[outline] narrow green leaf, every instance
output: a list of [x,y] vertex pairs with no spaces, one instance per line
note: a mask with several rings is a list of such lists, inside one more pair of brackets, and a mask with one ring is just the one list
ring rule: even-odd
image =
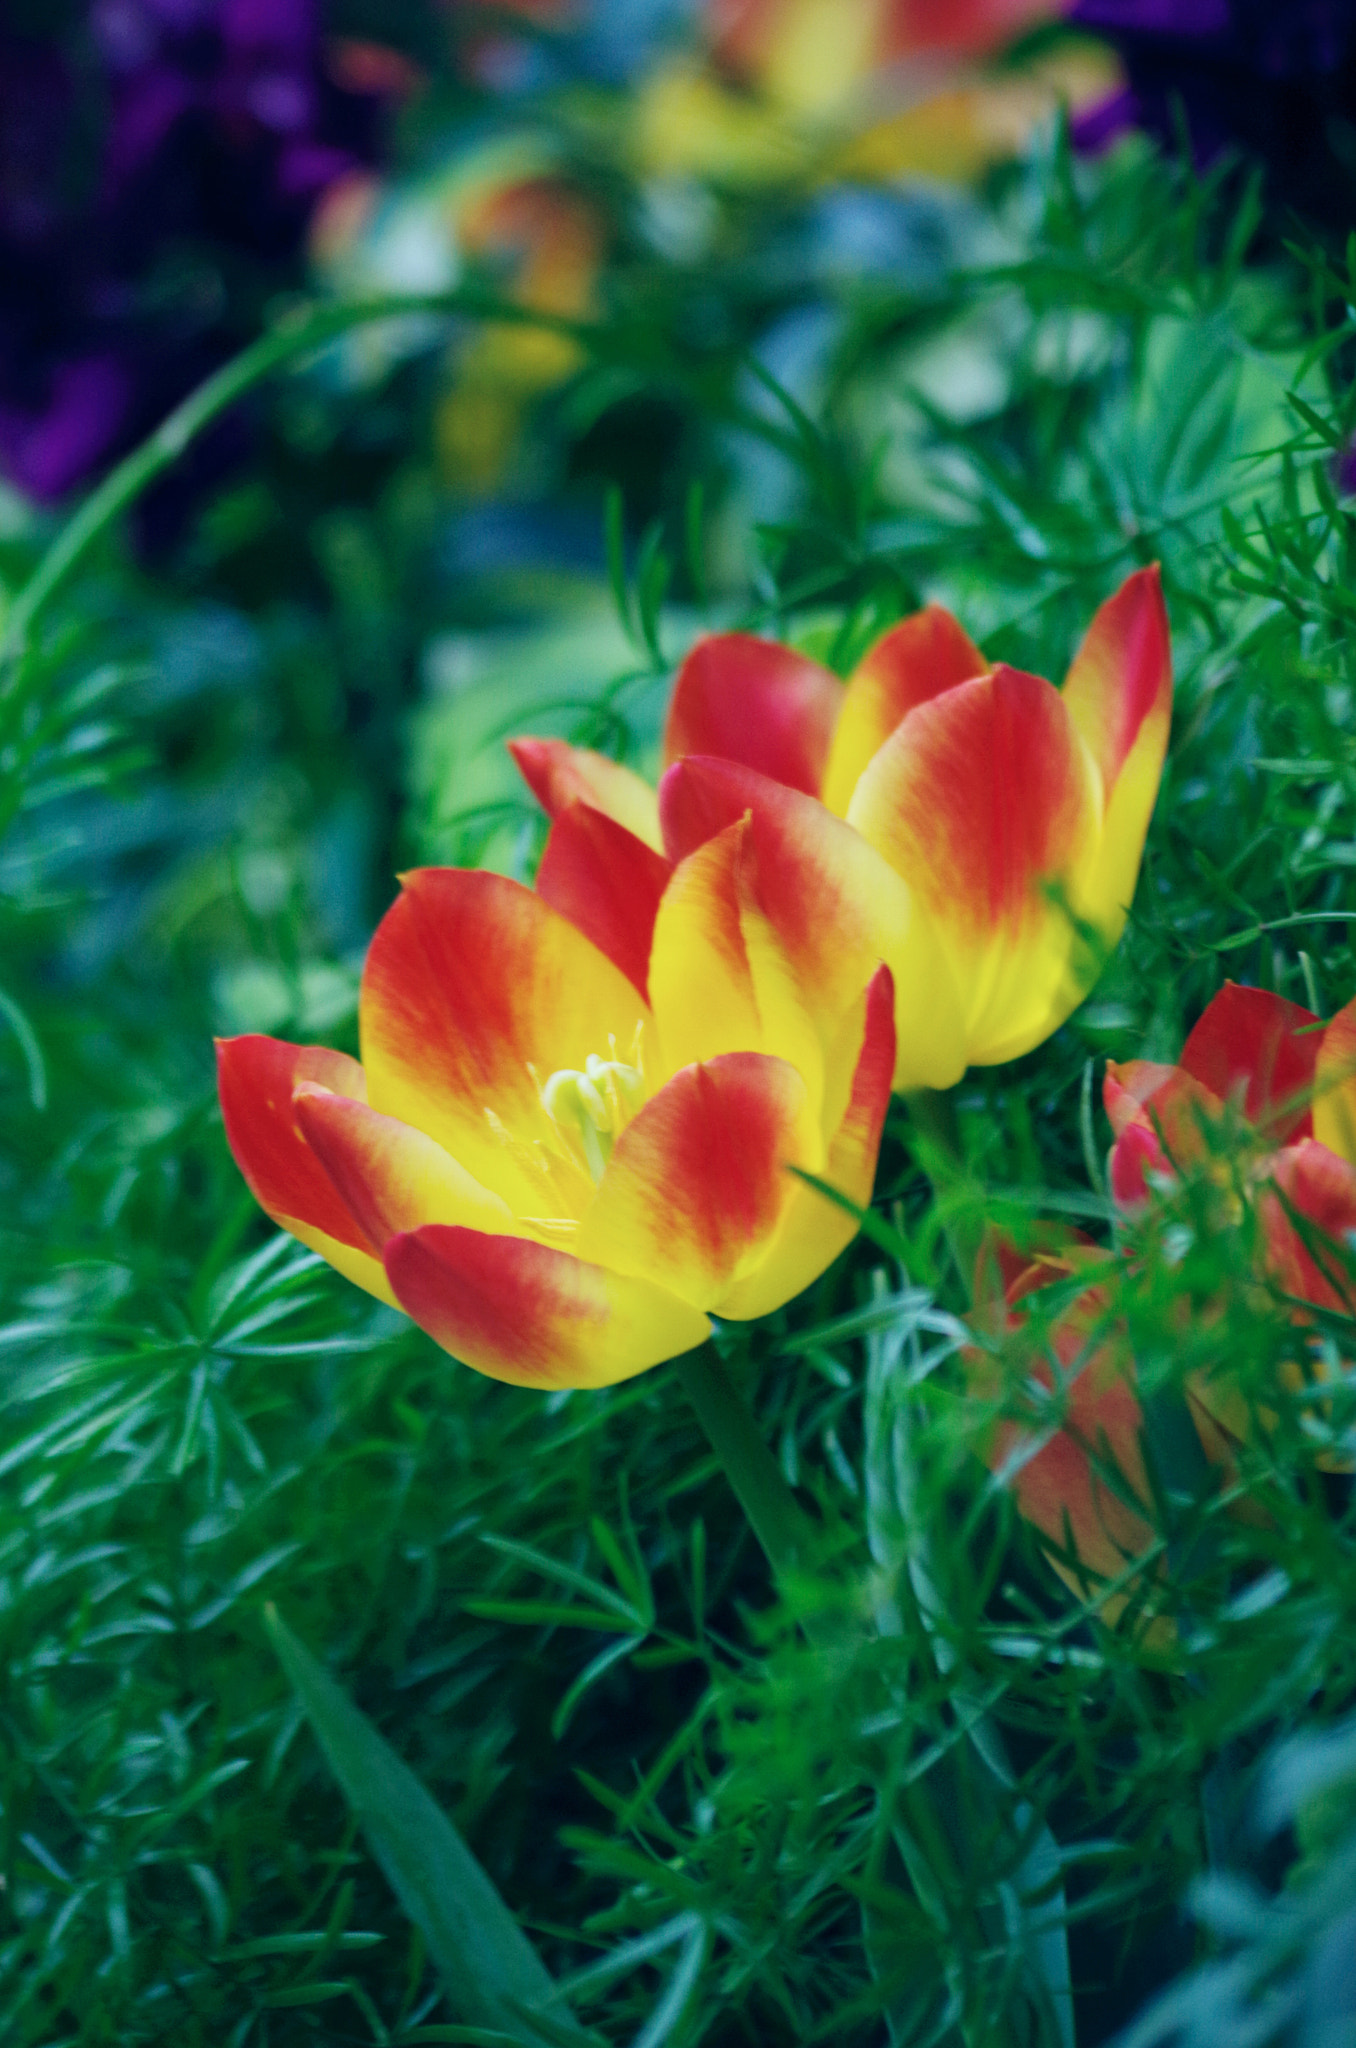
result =
[[659,613],[671,579],[671,566],[664,550],[662,524],[656,520],[645,532],[638,551],[635,581],[640,635],[655,671],[662,672],[666,665],[659,637]]
[[624,631],[634,643],[638,637],[628,585],[625,554],[624,503],[620,485],[609,486],[604,509],[604,536],[609,579],[617,615]]
[[267,1631],[340,1786],[364,1830],[371,1849],[437,1965],[458,2019],[472,2028],[497,2033],[520,2048],[543,2048],[566,2041],[585,2048],[594,2038],[572,2021],[549,1973],[460,1834],[405,1765],[316,1660],[290,1632],[271,1605],[264,1610]]
[[502,1622],[519,1626],[576,1627],[606,1633],[621,1633],[629,1637],[636,1633],[639,1619],[633,1615],[620,1615],[607,1610],[545,1602],[480,1599],[463,1600],[462,1610],[476,1619]]
[[350,1987],[346,1981],[331,1980],[301,1983],[264,1996],[262,2003],[270,2009],[286,2009],[318,2004],[349,1993]]
[[689,487],[685,504],[685,532],[687,563],[698,604],[703,607],[707,604],[707,587],[705,561],[706,548],[704,528],[704,488],[701,479],[694,479]]
[[487,1546],[552,1580],[595,1601],[599,1607],[609,1609],[633,1628],[637,1618],[631,1601],[598,1581],[533,1546],[493,1535],[485,1535],[481,1539]]
[[570,1686],[552,1717],[551,1728],[553,1737],[559,1740],[568,1726],[577,1705],[587,1690],[615,1664],[634,1651],[644,1638],[633,1636],[617,1638],[594,1657]]
[[19,1046],[27,1071],[30,1100],[35,1111],[41,1112],[46,1109],[48,1092],[45,1062],[37,1035],[21,1007],[0,989],[0,1015],[8,1024]]

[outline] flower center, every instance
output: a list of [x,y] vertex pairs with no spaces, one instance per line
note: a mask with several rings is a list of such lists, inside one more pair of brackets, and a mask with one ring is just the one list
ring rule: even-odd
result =
[[539,1090],[542,1106],[572,1155],[581,1159],[595,1185],[600,1182],[617,1138],[646,1100],[647,1091],[642,1067],[613,1058],[604,1059],[590,1054],[583,1069],[562,1069],[552,1073]]

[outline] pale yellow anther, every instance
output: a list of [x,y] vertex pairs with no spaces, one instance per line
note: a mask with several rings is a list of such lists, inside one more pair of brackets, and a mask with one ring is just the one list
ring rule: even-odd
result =
[[613,1058],[606,1059],[590,1054],[583,1070],[561,1069],[551,1074],[539,1090],[542,1107],[573,1153],[580,1155],[595,1185],[601,1180],[616,1140],[646,1099],[645,1079],[639,1067]]

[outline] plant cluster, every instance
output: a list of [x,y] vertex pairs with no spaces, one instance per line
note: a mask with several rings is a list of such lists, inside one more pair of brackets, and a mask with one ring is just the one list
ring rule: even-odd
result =
[[[507,505],[445,491],[446,326],[402,346],[377,383],[337,373],[334,350],[391,315],[531,325],[490,274],[414,301],[294,308],[59,529],[15,504],[0,540],[0,1084],[5,1118],[0,1463],[0,2028],[15,2043],[762,2043],[1315,2042],[1344,2037],[1356,1810],[1350,1249],[1346,1212],[1314,1214],[1265,1163],[1292,1140],[1227,1083],[1174,1126],[1145,1088],[1130,1178],[1101,1108],[1105,1062],[1181,1062],[1189,1029],[1231,980],[1330,1020],[1356,995],[1350,905],[1356,535],[1345,467],[1356,423],[1356,258],[1265,212],[1255,180],[1223,160],[1202,177],[1133,138],[1091,167],[1054,130],[972,196],[911,202],[843,188],[893,240],[889,263],[835,271],[822,192],[724,194],[698,254],[637,227],[612,250],[559,381],[531,384],[526,484]],[[532,881],[547,834],[502,745],[523,732],[593,749],[653,780],[675,673],[702,634],[759,633],[846,678],[904,617],[944,603],[993,663],[1062,678],[1098,605],[1159,563],[1176,670],[1172,739],[1130,917],[1089,998],[1016,1056],[972,1067],[943,1103],[896,1097],[883,1116],[873,1194],[843,1255],[749,1322],[718,1320],[707,1371],[540,1392],[479,1376],[265,1220],[230,1157],[212,1079],[210,1037],[264,1034],[356,1052],[359,969],[398,867],[448,862]],[[123,547],[116,517],[245,388],[269,420],[255,461],[200,505],[172,557],[150,570]],[[1072,1463],[1116,1556],[1092,1555],[1068,1488],[1036,1498],[1052,1447]],[[1138,1407],[1120,1437],[1096,1402],[1104,1372]]]

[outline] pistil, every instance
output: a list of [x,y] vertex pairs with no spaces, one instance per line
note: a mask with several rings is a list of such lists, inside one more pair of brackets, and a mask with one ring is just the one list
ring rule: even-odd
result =
[[609,1059],[590,1054],[583,1069],[560,1069],[551,1074],[538,1091],[544,1111],[574,1157],[580,1157],[595,1187],[601,1181],[616,1140],[646,1100],[647,1091],[642,1066],[615,1058],[615,1046]]

